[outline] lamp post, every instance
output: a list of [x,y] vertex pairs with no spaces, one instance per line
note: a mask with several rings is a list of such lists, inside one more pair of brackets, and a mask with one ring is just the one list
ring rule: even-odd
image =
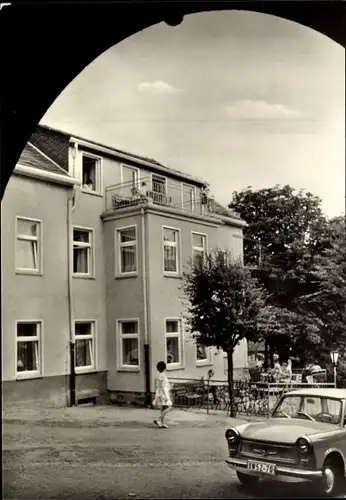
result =
[[337,376],[337,363],[339,354],[338,351],[335,350],[330,353],[332,364],[333,362],[334,374],[334,384],[336,388]]

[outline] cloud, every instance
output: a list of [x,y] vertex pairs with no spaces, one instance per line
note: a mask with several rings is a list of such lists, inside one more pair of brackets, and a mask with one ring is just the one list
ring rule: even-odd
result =
[[235,120],[254,121],[277,120],[288,120],[301,117],[301,112],[293,108],[288,107],[281,104],[269,103],[263,100],[240,100],[227,104],[225,108],[231,118]]
[[153,94],[171,94],[171,95],[179,93],[184,91],[183,89],[177,88],[174,87],[167,83],[163,81],[157,80],[159,81],[149,82],[143,82],[138,85],[138,90],[142,92],[145,92]]

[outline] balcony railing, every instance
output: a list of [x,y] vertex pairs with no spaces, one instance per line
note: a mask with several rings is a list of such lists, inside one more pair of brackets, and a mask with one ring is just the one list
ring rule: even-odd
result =
[[133,181],[106,187],[106,210],[117,210],[132,206],[153,204],[152,205],[167,207],[184,212],[201,215],[211,216],[215,216],[215,200],[197,188],[189,187],[182,185],[175,185],[163,182],[155,181],[147,177]]

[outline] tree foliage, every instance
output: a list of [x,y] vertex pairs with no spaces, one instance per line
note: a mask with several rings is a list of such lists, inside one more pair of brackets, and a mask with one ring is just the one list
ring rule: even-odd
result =
[[259,325],[261,312],[265,306],[266,300],[265,292],[259,285],[257,279],[252,276],[250,271],[245,268],[240,261],[232,261],[229,255],[221,251],[217,251],[207,255],[205,261],[192,266],[191,271],[184,274],[184,282],[183,289],[185,298],[184,303],[186,312],[185,316],[187,327],[196,343],[200,343],[206,346],[212,346],[227,352],[228,364],[228,378],[231,402],[230,406],[232,415],[234,415],[232,390],[233,382],[233,351],[243,338],[254,341],[260,339],[261,333]]
[[345,216],[332,218],[327,224],[328,230],[327,244],[324,249],[315,260],[312,272],[317,286],[317,290],[310,294],[306,294],[302,299],[300,307],[314,316],[319,325],[322,348],[327,351],[339,347],[342,351],[346,352],[346,247]]
[[268,317],[266,331],[266,339],[273,349],[287,354],[292,347],[303,359],[309,353],[317,353],[323,346],[334,344],[344,331],[345,317],[344,299],[345,295],[345,219],[341,217],[328,221],[322,212],[320,199],[305,190],[296,191],[291,186],[275,186],[273,188],[254,190],[250,187],[233,195],[229,208],[236,210],[249,225],[244,230],[244,261],[253,268],[253,273],[260,281],[268,293],[270,307],[267,311]]
[[262,253],[261,258],[265,264],[269,259],[271,264],[275,263],[280,267],[289,263],[294,257],[294,251],[290,259],[282,259],[281,256],[291,252],[297,243],[306,244],[312,248],[316,245],[316,230],[324,219],[321,207],[321,200],[309,192],[302,190],[298,191],[287,185],[283,186],[277,185],[271,188],[256,190],[249,187],[239,192],[234,192],[229,208],[239,213],[249,226],[244,229],[244,253],[249,263],[258,261],[260,248]]

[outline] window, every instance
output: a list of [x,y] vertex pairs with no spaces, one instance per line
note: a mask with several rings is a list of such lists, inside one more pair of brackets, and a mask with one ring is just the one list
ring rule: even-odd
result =
[[41,331],[41,323],[37,322],[17,322],[17,377],[22,378],[39,375],[41,371],[40,341]]
[[181,324],[180,320],[166,320],[166,355],[167,365],[172,367],[177,365],[182,366],[182,341],[181,337],[182,335],[181,328]]
[[91,277],[93,274],[93,254],[92,250],[93,244],[93,231],[89,229],[73,228],[73,275],[80,277]]
[[152,189],[153,201],[154,203],[163,204],[167,204],[168,200],[167,199],[166,185],[167,181],[166,177],[158,175],[152,175]]
[[197,342],[196,347],[196,358],[197,364],[206,364],[210,362],[210,349],[204,345],[200,343]]
[[94,351],[94,340],[95,322],[90,322],[75,321],[75,355],[76,371],[80,371],[86,369],[91,369],[95,368]]
[[37,274],[41,272],[41,222],[36,220],[17,217],[17,230],[16,253],[16,271],[32,274]]
[[102,187],[101,186],[101,158],[91,155],[84,153],[82,155],[82,182],[83,190],[101,194]]
[[182,183],[182,207],[184,211],[193,212],[194,212],[195,200],[195,187],[188,184],[186,184]]
[[118,252],[119,257],[118,262],[118,275],[126,275],[133,274],[137,273],[137,233],[136,226],[124,228],[117,230]]
[[192,256],[193,264],[194,266],[198,266],[202,265],[205,259],[206,253],[206,235],[201,234],[197,233],[192,233]]
[[179,231],[174,229],[167,228],[163,228],[163,235],[164,257],[164,273],[173,274],[178,274],[179,272],[178,258],[179,248]]
[[134,369],[138,370],[139,366],[139,325],[138,320],[119,320],[118,324],[118,328],[120,344],[120,359],[119,368]]

